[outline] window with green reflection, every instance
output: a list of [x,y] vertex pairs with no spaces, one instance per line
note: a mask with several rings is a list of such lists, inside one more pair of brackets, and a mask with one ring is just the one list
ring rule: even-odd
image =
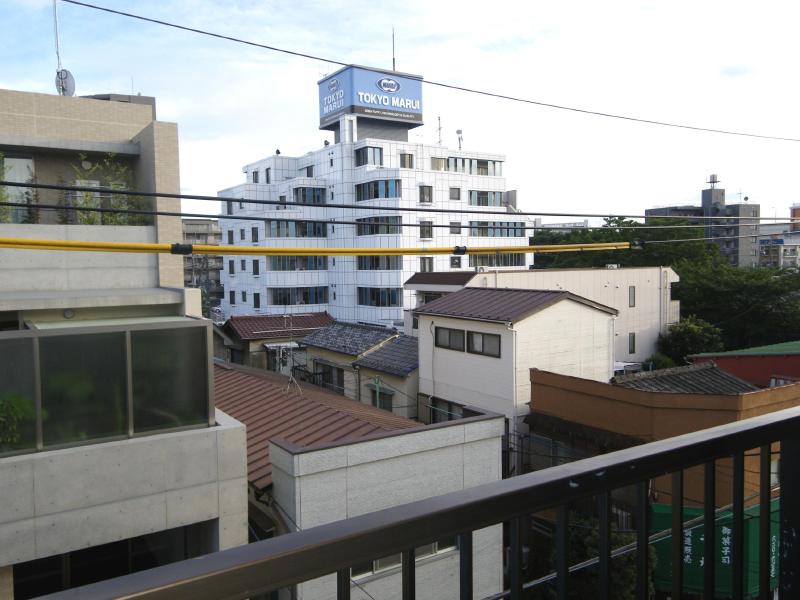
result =
[[16,339],[0,340],[0,403],[0,453],[34,448],[36,441],[35,419],[36,415],[34,392],[35,388],[33,365],[33,339]]

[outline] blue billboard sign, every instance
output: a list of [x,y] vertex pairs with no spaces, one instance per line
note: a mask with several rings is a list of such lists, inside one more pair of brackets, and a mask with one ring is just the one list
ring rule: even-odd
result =
[[336,122],[344,114],[357,114],[372,118],[410,123],[412,127],[422,125],[422,78],[417,76],[379,71],[362,67],[348,66],[318,82],[319,94],[320,128],[325,128]]

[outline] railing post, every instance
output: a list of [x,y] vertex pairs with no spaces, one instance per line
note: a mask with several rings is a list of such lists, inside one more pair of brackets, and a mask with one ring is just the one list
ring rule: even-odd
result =
[[733,455],[733,487],[732,538],[731,558],[732,568],[732,599],[737,600],[744,600],[744,553],[745,549],[744,540],[744,451],[739,451]]
[[460,600],[473,600],[473,551],[472,547],[473,535],[472,531],[458,535],[459,558]]
[[565,503],[557,507],[556,530],[556,567],[557,573],[556,588],[558,600],[566,600],[567,596],[568,571],[569,567],[567,554],[568,552],[568,539],[569,507]]
[[350,568],[337,571],[337,600],[350,600]]
[[598,541],[599,567],[598,598],[601,600],[609,600],[610,596],[610,525],[609,521],[610,503],[610,491],[604,491],[598,497],[598,508],[599,526]]
[[646,600],[649,596],[649,496],[649,484],[648,479],[637,483],[637,509],[636,513],[637,519],[637,598]]
[[401,558],[402,568],[402,600],[415,600],[416,585],[415,582],[415,550],[412,548],[402,552]]
[[522,596],[522,583],[521,546],[521,517],[516,517],[509,520],[509,555],[508,564],[510,588],[510,596],[511,600],[520,600]]
[[779,598],[796,598],[800,593],[800,579],[798,575],[798,566],[800,562],[800,501],[800,479],[797,475],[800,470],[800,439],[793,437],[780,440],[780,453],[779,470],[781,491],[780,496],[780,547]]
[[703,569],[704,585],[704,598],[715,598],[715,577],[716,557],[715,553],[716,521],[716,465],[713,459],[704,464],[704,522],[703,531],[704,565]]
[[760,448],[759,514],[759,542],[758,546],[759,566],[758,576],[759,586],[759,600],[769,600],[770,590],[770,564],[771,560],[770,551],[771,515],[771,444],[766,444]]
[[682,578],[683,572],[683,471],[677,471],[672,474],[671,496],[672,494],[671,511],[672,511],[671,534],[672,584],[672,596],[673,600],[679,600],[682,598],[683,582]]

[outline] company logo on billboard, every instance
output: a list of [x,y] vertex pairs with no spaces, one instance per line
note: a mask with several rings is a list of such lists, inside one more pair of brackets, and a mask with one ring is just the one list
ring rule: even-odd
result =
[[328,83],[328,90],[332,93],[336,91],[338,89],[339,85],[339,80],[335,78]]
[[401,87],[399,82],[391,78],[380,78],[376,83],[377,87],[382,91],[389,93],[395,93],[399,91]]

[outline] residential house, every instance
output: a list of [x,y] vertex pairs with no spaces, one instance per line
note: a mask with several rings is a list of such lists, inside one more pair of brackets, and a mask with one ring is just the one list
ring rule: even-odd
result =
[[[259,538],[298,531],[390,507],[499,480],[503,418],[499,415],[485,414],[468,409],[463,420],[428,426],[352,400],[303,382],[287,387],[287,379],[277,374],[218,362],[214,370],[217,405],[247,425],[248,467],[251,530]],[[416,549],[417,599],[458,599],[459,554],[453,538],[440,540]],[[473,570],[474,592],[477,597],[486,597],[503,590],[502,528],[496,526],[477,531],[473,538]],[[351,570],[351,598],[397,598],[400,588],[400,554],[353,566]],[[336,587],[335,574],[297,585],[295,597],[310,600],[334,597]]]
[[800,380],[800,341],[790,341],[776,344],[722,352],[710,352],[693,355],[689,357],[694,364],[712,362],[719,367],[759,387],[772,387]]
[[[245,431],[240,423],[215,408],[211,356],[211,323],[201,318],[199,291],[183,289],[181,257],[167,255],[0,249],[0,255],[0,450],[0,598],[29,598],[243,544],[247,541]],[[76,98],[0,90],[0,149],[5,177],[20,183],[76,183],[88,187],[115,183],[148,192],[179,193],[177,127],[155,120],[155,99],[123,96]],[[103,192],[46,196],[31,187],[3,190],[4,197],[25,206],[0,213],[0,237],[139,242],[179,242],[180,218],[92,213],[91,208],[156,208],[163,211],[178,211],[178,200],[132,200]]]
[[393,411],[397,414],[413,418],[417,416],[418,370],[418,344],[416,338],[399,334],[396,330],[378,326],[338,322],[319,329],[302,340],[300,344],[306,351],[307,365],[305,369],[296,369],[296,375],[356,401]]
[[[760,389],[711,363],[705,363],[617,377],[607,383],[535,369],[530,370],[531,391],[530,414],[526,419],[530,427],[530,446],[526,450],[534,467],[539,468],[679,435],[745,419],[800,405],[800,383],[769,389]],[[686,501],[692,505],[702,504],[703,492],[702,466],[684,471],[684,493]],[[717,505],[729,504],[731,497],[731,460],[725,459],[717,462]],[[745,497],[758,491],[758,456],[745,456]],[[656,480],[655,497],[659,503],[668,503],[671,497],[669,476]],[[777,458],[771,467],[777,473]]]
[[299,314],[234,316],[229,319],[222,328],[232,341],[226,345],[230,348],[230,361],[239,364],[289,374],[293,366],[306,367],[305,350],[299,347],[298,342],[318,329],[333,324],[333,318],[325,312]]
[[[679,301],[671,299],[671,287],[680,279],[671,267],[642,267],[620,268],[610,265],[606,268],[507,270],[490,270],[474,273],[462,280],[455,280],[457,273],[420,273],[406,281],[406,288],[416,293],[417,307],[443,294],[467,287],[532,289],[566,291],[616,309],[618,313],[615,323],[614,351],[615,371],[623,371],[633,363],[642,363],[656,352],[659,335],[666,333],[671,325],[678,322],[680,313]],[[405,319],[405,333],[418,335],[412,317],[413,310],[408,310]]]
[[605,382],[613,375],[612,343],[616,310],[565,291],[466,288],[428,303],[415,311],[418,321],[420,365],[419,384],[420,418],[427,422],[436,422],[460,417],[463,405],[467,404],[505,415],[508,422],[512,450],[517,452],[516,440],[526,429],[522,421],[527,414],[530,397],[529,369],[535,367]]

